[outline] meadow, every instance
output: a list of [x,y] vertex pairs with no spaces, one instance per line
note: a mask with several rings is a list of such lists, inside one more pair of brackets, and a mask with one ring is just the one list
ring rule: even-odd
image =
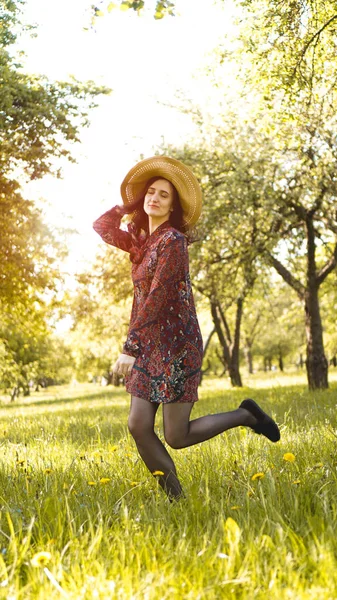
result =
[[[281,442],[274,444],[244,428],[236,428],[200,445],[182,450],[171,450],[186,494],[179,502],[170,503],[138,457],[134,443],[127,430],[128,396],[123,389],[90,385],[64,386],[37,393],[11,404],[3,400],[0,404],[0,428],[1,452],[0,597],[8,600],[31,599],[116,599],[148,600],[289,599],[335,600],[337,596],[337,453],[337,375],[337,371],[330,376],[330,390],[307,392],[303,375],[256,375],[248,380],[249,387],[232,390],[226,381],[205,379],[200,389],[200,400],[193,410],[193,417],[235,408],[244,397],[253,397],[276,418],[281,430]],[[158,433],[162,438],[162,421],[158,416]]]

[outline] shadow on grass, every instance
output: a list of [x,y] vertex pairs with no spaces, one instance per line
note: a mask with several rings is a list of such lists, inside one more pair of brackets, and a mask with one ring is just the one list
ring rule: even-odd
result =
[[56,444],[69,442],[78,446],[99,445],[109,441],[113,444],[127,435],[127,423],[129,408],[128,404],[122,405],[97,406],[93,403],[89,408],[86,404],[73,407],[68,403],[64,408],[60,407],[51,412],[47,405],[44,410],[35,415],[34,412],[19,414],[14,417],[12,413],[2,418],[1,423],[3,429],[2,438],[11,444],[29,445],[32,441],[40,443]]
[[35,400],[28,398],[22,402],[13,402],[0,404],[0,407],[9,411],[15,411],[20,408],[34,407],[34,406],[38,407],[46,405],[47,406],[59,404],[70,404],[74,402],[88,402],[93,400],[97,400],[126,397],[126,393],[123,387],[117,388],[110,387],[108,388],[104,388],[104,390],[89,394],[70,397],[61,397],[42,400]]

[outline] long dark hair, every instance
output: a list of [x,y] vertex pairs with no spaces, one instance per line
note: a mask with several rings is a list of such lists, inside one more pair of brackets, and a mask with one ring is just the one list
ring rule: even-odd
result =
[[[131,220],[135,226],[135,232],[138,237],[143,229],[148,235],[149,229],[149,220],[147,215],[144,210],[144,200],[148,190],[154,182],[160,179],[166,179],[163,177],[158,176],[150,179],[144,184],[144,188],[136,199],[131,203],[120,208],[123,215],[124,214],[131,214]],[[185,234],[189,241],[188,229],[184,223],[183,216],[183,212],[178,193],[174,185],[170,182],[173,189],[173,198],[172,211],[169,217],[169,221],[172,227]]]

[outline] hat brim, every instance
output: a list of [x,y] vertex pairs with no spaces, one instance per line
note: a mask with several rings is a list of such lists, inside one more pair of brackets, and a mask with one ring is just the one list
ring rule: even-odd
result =
[[191,169],[178,160],[164,156],[156,156],[143,160],[138,163],[128,172],[121,185],[121,193],[124,205],[131,203],[138,199],[145,189],[147,181],[154,177],[161,177],[171,182],[177,190],[182,208],[183,212],[184,225],[189,228],[195,225],[201,214],[202,198],[201,189],[199,183]]

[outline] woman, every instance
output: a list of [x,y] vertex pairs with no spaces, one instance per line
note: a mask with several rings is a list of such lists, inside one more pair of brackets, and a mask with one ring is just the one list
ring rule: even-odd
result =
[[[120,187],[124,207],[117,206],[108,211],[94,223],[94,228],[104,241],[130,253],[134,291],[134,297],[128,336],[113,371],[125,377],[127,391],[132,395],[128,425],[144,463],[152,473],[160,471],[159,483],[171,499],[181,496],[182,490],[172,458],[154,431],[155,416],[160,403],[163,407],[164,436],[168,445],[175,449],[187,447],[209,439],[233,427],[247,426],[274,442],[280,440],[278,425],[251,399],[244,400],[236,410],[203,417],[190,421],[190,413],[197,399],[203,353],[202,339],[196,314],[189,276],[187,243],[189,230],[198,220],[201,210],[201,191],[197,180],[189,168],[179,161],[165,156],[156,156],[142,161],[129,171]],[[132,214],[127,232],[119,227],[124,214]]]

